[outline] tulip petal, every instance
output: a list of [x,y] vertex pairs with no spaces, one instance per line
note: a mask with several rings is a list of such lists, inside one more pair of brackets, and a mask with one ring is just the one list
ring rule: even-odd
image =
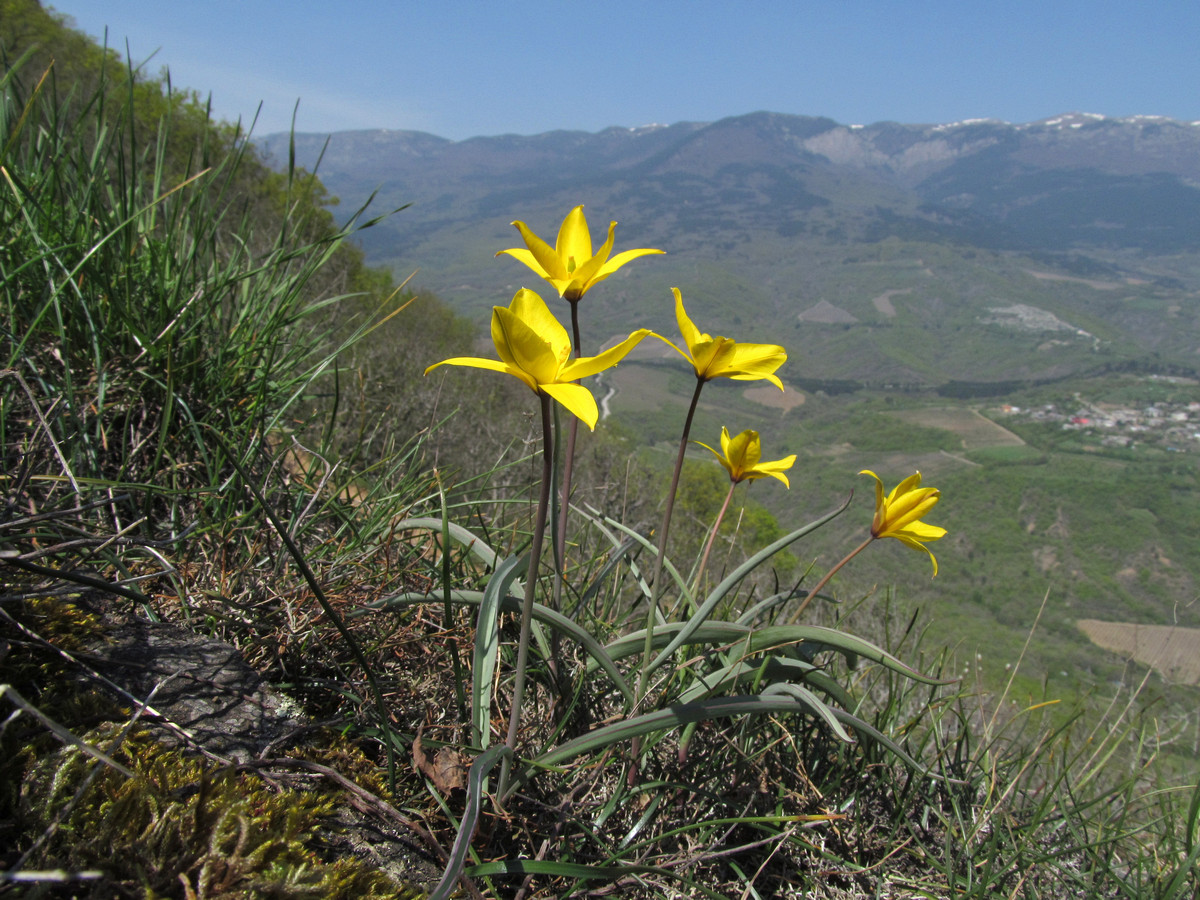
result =
[[914,523],[930,512],[940,497],[940,492],[931,489],[928,496],[911,498],[907,502],[901,501],[889,507],[889,528],[895,530],[903,529]]
[[567,273],[574,279],[579,268],[593,256],[590,236],[583,210],[583,205],[578,205],[571,210],[565,218],[558,233],[556,244],[556,255]]
[[556,279],[568,279],[569,275],[562,260],[553,248],[531,231],[523,221],[515,221],[511,223],[518,229],[530,253],[542,270],[545,277]]
[[874,538],[891,537],[912,548],[926,552],[931,558],[935,576],[938,568],[936,558],[925,544],[939,539],[947,533],[946,529],[920,521],[938,502],[941,493],[936,488],[921,488],[921,474],[917,472],[903,480],[885,496],[882,481],[875,473],[869,470],[862,470],[859,474],[870,475],[875,481],[876,507],[871,533]]
[[936,558],[932,551],[922,543],[915,539],[900,535],[892,535],[902,543],[916,550],[922,551],[928,554],[931,560],[933,568],[933,576],[937,576],[938,566]]
[[775,478],[782,482],[790,489],[790,481],[783,472],[793,467],[797,456],[793,454],[782,459],[758,464],[754,469],[758,476],[767,476]]
[[522,262],[532,270],[540,277],[544,278],[548,278],[549,276],[531,252],[526,248],[513,248],[499,251],[495,254],[497,257],[501,255],[508,255]]
[[534,391],[538,389],[536,381],[526,373],[516,367],[508,365],[500,361],[483,358],[465,357],[459,357],[441,361],[426,368],[424,372],[426,375],[434,369],[444,365],[449,365],[478,368],[505,373],[518,378]]
[[730,446],[732,439],[726,426],[722,426],[721,441],[722,453],[727,459],[730,455]]
[[921,522],[914,522],[901,529],[895,529],[897,533],[916,540],[927,541],[935,541],[943,538],[948,531],[944,528]]
[[919,471],[899,482],[888,495],[888,503],[890,504],[895,502],[897,498],[919,488],[921,481],[921,475]]
[[592,256],[590,252],[590,238],[588,242],[588,257],[575,257],[575,266],[572,272],[572,289],[578,283],[578,290],[581,295],[596,279],[595,277],[604,264],[612,248],[615,237],[615,228],[617,224],[614,220],[610,225],[606,242],[597,255]]
[[526,372],[538,385],[557,380],[560,362],[548,341],[508,309],[498,307],[494,309],[493,334],[499,356],[512,366]]
[[667,344],[674,349],[686,360],[690,363],[694,363],[692,357],[686,352],[673,342],[663,336],[655,334],[656,337],[658,337]]
[[[723,359],[729,356],[725,339],[719,337],[715,339],[702,339],[690,346],[692,362],[698,377],[707,380],[720,374],[723,368]],[[708,338],[705,334],[701,338]]]
[[[676,313],[677,323],[686,346],[694,354],[696,345],[703,340],[711,340],[708,336],[703,335],[688,316],[684,308],[680,290],[676,287],[670,288],[675,296],[676,304]],[[690,359],[694,359],[693,355],[685,354]]]
[[581,385],[570,383],[547,383],[541,385],[541,390],[561,404],[593,430],[598,420],[599,414],[597,405],[594,397],[589,390]]
[[619,344],[592,357],[583,357],[572,360],[563,365],[560,375],[561,381],[576,381],[614,366],[630,352],[639,342],[652,333],[649,329],[639,329]]
[[747,344],[734,344],[730,360],[726,365],[737,373],[730,376],[738,380],[767,379],[782,389],[782,383],[773,374],[788,358],[783,347],[776,345],[745,343]]
[[523,288],[517,292],[509,306],[511,313],[540,336],[548,345],[557,361],[561,362],[569,356],[571,347],[570,337],[566,329],[554,315],[540,295],[533,291]]
[[738,481],[737,476],[730,464],[726,455],[718,452],[713,448],[703,442],[695,441],[698,444],[711,452],[717,460],[727,472],[733,481]]
[[748,430],[740,433],[729,441],[727,455],[732,465],[744,472],[753,469],[758,462],[761,455],[761,444],[758,432]]
[[605,262],[594,281],[602,279],[613,273],[627,263],[636,258],[647,255],[664,254],[666,251],[655,249],[635,249],[623,251]]

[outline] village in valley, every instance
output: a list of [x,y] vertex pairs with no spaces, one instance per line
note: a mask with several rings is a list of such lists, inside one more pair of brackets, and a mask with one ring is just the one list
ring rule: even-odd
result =
[[[1091,401],[1076,393],[1070,402],[1048,403],[1026,407],[1004,404],[997,410],[1001,415],[1012,419],[1048,424],[1059,424],[1063,430],[1081,432],[1081,437],[1094,436],[1096,444],[1103,447],[1133,449],[1150,446],[1169,452],[1200,452],[1200,400],[1157,400],[1143,404]],[[1154,375],[1153,380],[1178,385],[1193,384],[1191,379]]]

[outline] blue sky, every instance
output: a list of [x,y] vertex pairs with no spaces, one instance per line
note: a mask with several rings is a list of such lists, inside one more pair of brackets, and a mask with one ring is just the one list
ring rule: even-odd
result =
[[831,117],[846,124],[882,121],[937,123],[988,117],[1024,123],[1072,110],[1115,116],[1154,114],[1200,121],[1200,2],[1077,0],[791,0],[608,0],[604,3],[373,0],[45,0],[84,31],[101,38],[107,25],[110,45],[156,71],[169,66],[174,83],[210,95],[218,117],[249,122],[262,102],[256,134],[287,130],[298,99],[297,130],[319,132],[366,128],[413,129],[457,140],[473,136],[711,120],[760,110]]

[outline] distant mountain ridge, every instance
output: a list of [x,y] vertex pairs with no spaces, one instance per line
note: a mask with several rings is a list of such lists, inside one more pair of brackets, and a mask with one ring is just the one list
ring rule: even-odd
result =
[[[956,360],[946,347],[932,347],[927,359],[905,358],[901,340],[880,335],[995,322],[990,309],[1020,303],[1048,311],[1123,357],[1159,354],[1190,364],[1200,342],[1196,295],[1200,280],[1200,124],[1152,116],[1113,118],[1077,112],[1019,125],[988,119],[926,126],[893,122],[849,126],[827,118],[759,112],[711,122],[449,140],[421,132],[380,130],[268,136],[258,142],[275,160],[286,160],[292,139],[298,164],[318,167],[323,181],[352,210],[375,193],[374,209],[409,207],[362,234],[369,260],[405,275],[419,268],[418,282],[479,319],[514,286],[539,287],[517,263],[494,260],[495,251],[518,242],[510,221],[519,217],[550,241],[568,208],[584,202],[596,235],[610,218],[619,219],[618,247],[654,246],[669,252],[638,266],[637,284],[623,272],[613,278],[590,312],[600,328],[668,327],[671,312],[636,300],[679,284],[701,312],[733,313],[745,322],[799,327],[798,315],[822,302],[839,311],[805,326],[847,330],[836,352],[822,348],[813,361],[842,375],[926,380],[1042,374],[1085,365],[1097,351],[1002,353],[996,348]],[[871,299],[889,290],[897,298],[895,315]],[[1097,278],[1121,293],[1098,300]]]
[[[781,162],[780,150],[798,160],[809,154],[852,168],[894,173],[910,186],[962,159],[987,151],[1035,168],[1089,167],[1110,174],[1129,175],[1165,172],[1200,182],[1200,122],[1184,122],[1160,116],[1107,117],[1088,113],[1071,113],[1018,125],[994,119],[975,119],[945,124],[919,125],[884,122],[867,125],[844,125],[828,118],[758,112],[708,123],[688,122],[627,128],[611,127],[599,132],[553,131],[531,136],[505,135],[454,141],[423,132],[383,129],[334,133],[322,163],[323,173],[348,174],[361,164],[364,153],[383,152],[391,158],[376,158],[370,171],[393,177],[423,170],[429,162],[449,173],[496,172],[567,161],[610,168],[626,168],[651,159],[667,150],[686,164],[706,145],[708,161]],[[326,141],[324,134],[296,134],[297,158],[303,164],[312,166]],[[279,160],[285,158],[289,134],[271,134],[259,140],[260,145]]]

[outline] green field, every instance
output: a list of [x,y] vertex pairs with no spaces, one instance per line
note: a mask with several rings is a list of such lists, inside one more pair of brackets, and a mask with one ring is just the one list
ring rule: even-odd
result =
[[[873,548],[833,582],[846,599],[894,587],[899,604],[920,614],[929,645],[952,647],[972,676],[990,689],[1002,689],[1018,661],[1026,687],[1060,697],[1105,696],[1129,675],[1127,655],[1094,646],[1074,624],[1081,617],[1157,625],[1200,626],[1200,604],[1193,603],[1200,564],[1200,454],[1107,449],[1083,435],[1064,442],[1062,426],[1023,427],[1019,433],[988,418],[998,403],[949,405],[941,397],[864,391],[833,397],[812,394],[786,412],[752,403],[735,387],[707,390],[698,416],[697,439],[725,424],[732,430],[751,426],[762,432],[766,457],[799,453],[790,491],[775,483],[753,485],[748,495],[774,512],[783,528],[797,527],[856,492],[850,511],[792,551],[820,572],[856,543],[871,517],[870,483],[855,473],[869,467],[890,484],[918,469],[943,495],[931,521],[950,530],[935,547],[941,570],[934,580],[924,559],[897,545]],[[612,404],[615,419],[664,442],[682,417],[684,380],[664,373],[659,366],[624,365],[616,375],[622,388]],[[1162,382],[1148,379],[1099,381],[1087,387],[1099,399],[1110,392],[1126,401],[1164,397]],[[1197,703],[1196,689],[1165,683],[1155,674],[1151,679],[1173,715],[1185,716]],[[1175,384],[1171,395],[1178,399],[1200,394],[1197,387]],[[1004,399],[1028,407],[1045,397],[1034,393]]]

